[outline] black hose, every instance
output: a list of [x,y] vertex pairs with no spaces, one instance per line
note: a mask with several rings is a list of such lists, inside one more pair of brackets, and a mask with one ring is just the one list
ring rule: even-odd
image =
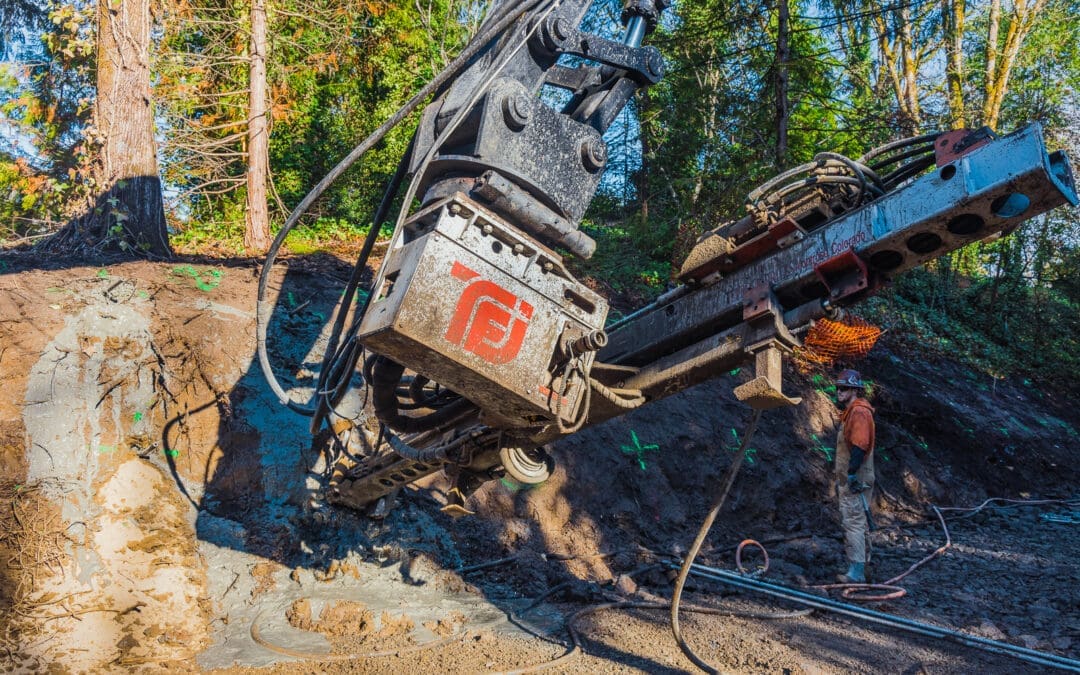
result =
[[682,636],[678,616],[681,597],[685,582],[695,559],[710,529],[725,501],[744,460],[749,443],[755,432],[762,410],[755,409],[736,455],[726,474],[721,487],[683,563],[675,584],[671,604],[671,624],[673,635],[681,650],[693,663],[706,672],[716,674],[717,670],[698,657]]
[[933,142],[940,136],[941,132],[933,132],[923,135],[901,139],[884,144],[873,149],[864,154],[858,161],[869,166],[871,160],[881,155],[902,147],[906,147],[923,143]]
[[[415,144],[416,137],[415,133],[389,182],[373,217],[371,227],[358,256],[338,309],[320,370],[318,389],[319,393],[332,391],[329,402],[324,396],[319,396],[311,425],[311,434],[317,432],[330,408],[339,402],[362,350],[351,338],[354,331],[350,329],[350,337],[343,342],[342,349],[344,353],[339,352],[339,340],[368,260],[378,238],[379,232],[407,171],[408,159]],[[370,292],[357,311],[352,325],[357,329],[371,301]],[[343,364],[344,368],[334,367]]]
[[408,460],[427,464],[446,460],[448,451],[456,449],[475,436],[472,434],[464,435],[446,444],[429,448],[418,449],[411,446],[394,434],[384,429],[384,434],[388,444],[395,453]]
[[416,433],[432,430],[452,422],[475,409],[475,405],[467,399],[460,398],[432,413],[419,417],[412,417],[401,414],[396,390],[404,372],[404,366],[383,357],[376,357],[370,370],[371,374],[372,402],[377,418],[389,428],[400,433]]
[[924,147],[917,147],[903,153],[893,156],[888,157],[874,164],[873,168],[880,172],[889,167],[898,164],[903,161],[913,158],[936,157],[932,144]]

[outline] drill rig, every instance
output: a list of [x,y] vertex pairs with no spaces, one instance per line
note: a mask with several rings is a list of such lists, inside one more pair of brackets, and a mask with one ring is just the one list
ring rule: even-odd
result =
[[[679,284],[651,304],[614,323],[607,323],[608,302],[569,273],[560,250],[587,259],[597,244],[578,227],[608,161],[603,135],[636,91],[660,80],[665,66],[659,52],[641,41],[655,26],[668,0],[626,0],[622,40],[602,38],[579,28],[592,0],[507,0],[494,6],[467,50],[412,101],[413,108],[434,94],[373,222],[382,223],[406,178],[411,176],[392,238],[369,295],[358,295],[359,282],[378,229],[373,227],[337,313],[312,408],[293,402],[277,384],[265,353],[269,318],[263,297],[270,266],[284,236],[321,190],[379,138],[369,138],[302,202],[271,247],[260,284],[259,343],[262,369],[282,402],[312,417],[312,432],[328,433],[338,456],[328,496],[331,501],[382,513],[388,496],[404,485],[441,470],[453,481],[446,510],[455,516],[469,513],[465,500],[483,483],[507,475],[524,484],[542,483],[554,469],[548,443],[752,362],[756,377],[735,389],[736,397],[758,410],[799,403],[782,392],[782,357],[800,344],[799,334],[821,317],[833,317],[895,275],[972,242],[1007,235],[1024,220],[1078,199],[1069,162],[1063,152],[1048,153],[1035,124],[1000,139],[987,129],[929,134],[890,143],[856,158],[825,152],[767,182],[748,195],[746,215],[724,222],[701,237],[678,273]],[[341,409],[343,399],[357,385],[366,389],[369,414]],[[538,94],[546,85],[570,92],[559,110]]]

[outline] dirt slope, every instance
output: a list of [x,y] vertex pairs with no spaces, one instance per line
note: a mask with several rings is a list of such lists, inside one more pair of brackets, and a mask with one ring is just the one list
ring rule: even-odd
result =
[[[415,666],[469,673],[526,666],[562,653],[560,647],[514,628],[504,617],[552,587],[566,585],[524,623],[533,631],[556,631],[565,615],[616,590],[613,582],[661,555],[678,555],[692,538],[749,416],[729,391],[749,375],[740,371],[562,441],[556,449],[560,469],[550,481],[528,491],[507,481],[488,484],[473,499],[479,516],[455,522],[440,512],[440,481],[401,493],[398,508],[381,524],[324,505],[325,468],[311,448],[305,420],[280,407],[253,363],[255,266],[206,261],[65,267],[13,259],[0,277],[0,532],[2,652],[16,669],[119,670],[266,667],[289,658],[252,640],[252,624],[262,625],[268,640],[305,653],[399,650],[464,629],[469,638],[435,650],[311,667],[380,673]],[[995,380],[947,363],[905,358],[887,338],[860,367],[875,383],[879,444],[875,576],[892,577],[942,543],[941,527],[926,519],[928,505],[977,504],[987,497],[1076,498],[1076,441],[1080,420],[1075,401],[1054,400],[1026,381]],[[1078,527],[1044,519],[1047,509],[1023,508],[949,521],[956,547],[906,582],[909,596],[882,609],[1065,655],[1080,657]],[[820,379],[791,372],[786,388],[805,403],[766,415],[739,480],[708,543],[705,560],[730,568],[734,545],[748,536],[767,543],[773,579],[804,586],[830,581],[843,564],[826,471],[837,413]],[[710,661],[739,672],[843,672],[873,668],[893,672],[1016,672],[1019,662],[860,627],[830,616],[771,622],[712,618],[689,618],[687,631]],[[277,301],[270,350],[284,384],[299,397],[311,386],[318,353],[310,353],[348,274],[339,261],[321,258],[295,262],[272,284]],[[570,671],[683,671],[691,668],[672,641],[662,612],[605,613],[584,620],[587,656]],[[298,629],[286,616],[304,598],[316,601],[306,628],[318,625],[318,612],[340,599],[364,605],[334,625],[363,626],[354,635]],[[774,611],[777,605],[700,584],[698,599]],[[664,597],[671,589],[662,572],[637,577],[642,589]],[[509,557],[515,560],[473,573],[457,574],[459,567]],[[630,593],[636,585],[623,578],[617,590]]]

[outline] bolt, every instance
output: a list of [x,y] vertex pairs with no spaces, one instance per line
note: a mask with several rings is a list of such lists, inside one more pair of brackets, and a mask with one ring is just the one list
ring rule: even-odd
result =
[[515,243],[512,248],[512,252],[516,255],[522,254],[524,250],[524,246],[520,243]]
[[605,165],[607,158],[606,146],[602,140],[596,138],[592,138],[582,142],[580,148],[580,152],[583,164],[589,172],[594,173],[599,170]]
[[489,223],[485,223],[482,227],[481,230],[484,235],[490,235],[493,230],[493,226]]
[[461,212],[461,206],[456,203],[451,203],[448,208],[449,213],[452,215],[459,215]]
[[664,63],[662,58],[658,51],[650,51],[647,61],[647,66],[651,74],[656,77],[662,76],[664,71]]
[[508,127],[514,131],[520,131],[526,126],[531,114],[530,102],[528,96],[522,92],[518,92],[504,97],[502,102],[502,106],[505,122]]
[[550,23],[551,29],[551,35],[560,42],[566,39],[569,34],[569,26],[567,21],[561,17],[557,17],[554,21]]
[[554,266],[552,262],[548,261],[544,261],[541,266],[542,270],[545,272],[550,272]]

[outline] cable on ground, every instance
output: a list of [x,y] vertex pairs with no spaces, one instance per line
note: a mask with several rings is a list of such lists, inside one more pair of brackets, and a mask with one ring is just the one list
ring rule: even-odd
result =
[[[769,566],[769,558],[767,550],[762,544],[755,540],[751,539],[744,539],[736,548],[735,560],[736,566],[739,572],[745,575],[753,577],[760,577],[767,573]],[[753,546],[760,550],[764,558],[763,564],[757,570],[750,572],[745,569],[742,562],[742,552],[746,546]]]
[[[743,590],[755,591],[815,608],[829,611],[929,637],[946,639],[971,647],[992,653],[1007,655],[1036,664],[1080,672],[1080,661],[1073,659],[972,635],[895,615],[877,611],[788,587],[748,578],[733,572],[695,564],[693,571],[695,576],[727,584]],[[673,563],[669,568],[676,569]]]
[[[504,673],[502,675],[527,675],[567,664],[581,654],[582,637],[574,624],[582,618],[590,614],[606,610],[621,609],[670,610],[672,603],[662,602],[614,601],[591,606],[578,611],[569,617],[565,624],[571,639],[571,645],[567,652],[553,660],[533,666]],[[776,620],[803,617],[808,615],[814,610],[808,609],[780,613],[748,612],[720,608],[696,606],[686,606],[682,608],[686,612],[747,618]]]
[[762,410],[756,408],[749,424],[743,435],[742,441],[722,483],[721,487],[681,567],[675,584],[671,605],[671,625],[674,638],[685,655],[697,666],[708,673],[718,673],[715,669],[698,657],[682,636],[678,616],[680,602],[684,586],[692,565],[710,529],[725,501],[732,485],[743,463],[749,443],[755,433]]
[[878,602],[897,599],[903,597],[907,594],[906,589],[895,585],[900,581],[934,558],[942,554],[952,546],[950,534],[940,510],[935,506],[931,506],[938,518],[946,539],[945,543],[902,573],[882,583],[846,583],[819,585],[812,587],[827,590],[840,590],[843,598],[863,602]]

